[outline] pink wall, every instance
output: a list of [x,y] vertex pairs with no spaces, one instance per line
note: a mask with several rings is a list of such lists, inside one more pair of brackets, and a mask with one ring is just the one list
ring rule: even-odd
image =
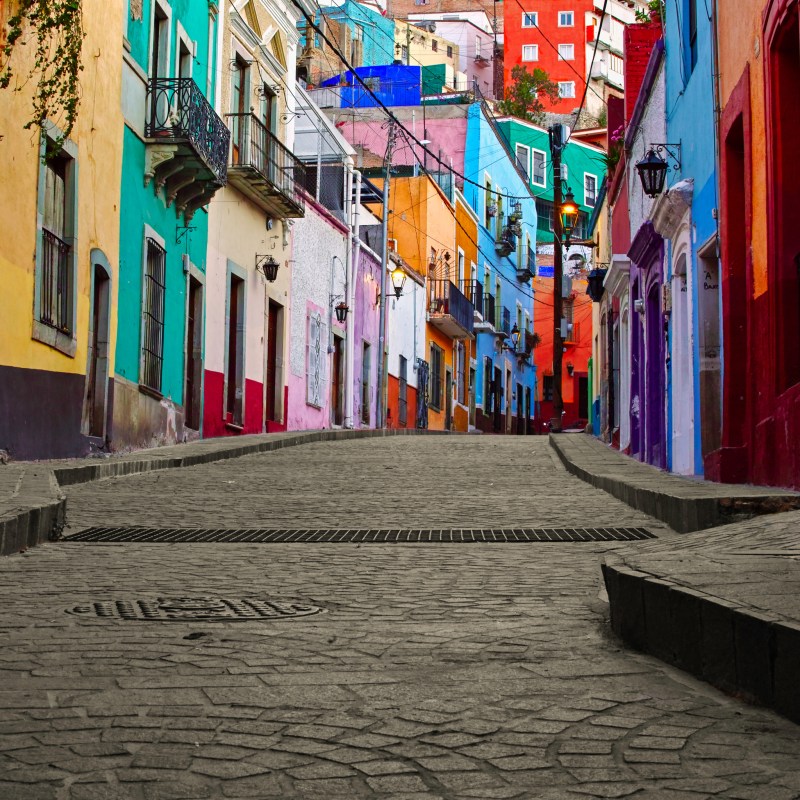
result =
[[[425,118],[424,125],[429,141],[428,150],[438,156],[441,149],[441,158],[449,165],[451,157],[454,170],[464,174],[464,149],[466,138],[466,110],[469,106],[463,106],[465,116],[450,118]],[[352,124],[348,122],[340,128],[343,135],[355,146],[362,146],[382,160],[385,154],[387,141],[387,129],[376,123],[357,122]],[[393,158],[393,164],[411,165],[424,158],[423,148],[417,147],[417,159],[412,148],[400,137]],[[416,129],[416,136],[420,141],[424,138],[422,108],[417,110]],[[438,163],[429,156],[427,165],[429,169],[434,170]],[[410,120],[404,118],[404,123],[411,130]]]

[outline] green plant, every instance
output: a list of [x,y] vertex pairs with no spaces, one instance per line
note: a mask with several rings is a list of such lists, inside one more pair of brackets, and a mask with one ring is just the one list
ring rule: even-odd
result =
[[646,23],[653,21],[653,16],[657,16],[659,20],[663,23],[665,18],[665,5],[664,0],[648,0],[647,5],[648,12],[640,9],[635,10],[635,18],[637,22]]
[[517,65],[512,70],[511,75],[512,81],[505,93],[505,98],[497,104],[502,114],[541,124],[544,120],[545,105],[542,100],[542,95],[553,103],[559,99],[558,84],[550,80],[547,72],[539,67],[530,72],[523,65]]
[[28,80],[37,81],[32,103],[32,115],[23,128],[43,127],[48,119],[58,121],[62,132],[54,143],[53,152],[57,152],[74,127],[80,102],[79,74],[82,70],[81,55],[84,36],[81,0],[19,0],[6,25],[5,40],[0,49],[0,89],[8,89],[16,72],[11,63],[15,48],[27,44],[29,34],[35,37],[35,54],[32,66],[12,90],[21,92]]

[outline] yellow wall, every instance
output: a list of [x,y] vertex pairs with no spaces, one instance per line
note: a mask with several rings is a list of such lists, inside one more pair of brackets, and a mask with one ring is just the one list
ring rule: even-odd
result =
[[[409,56],[408,63],[412,66],[428,66],[442,64],[449,64],[455,72],[459,70],[459,46],[453,42],[437,34],[432,34],[425,30],[397,18],[395,22],[395,44],[402,47],[409,46]],[[439,46],[435,52],[430,43],[435,40]],[[453,55],[448,58],[447,53],[447,46],[452,48]]]
[[74,358],[31,338],[33,323],[38,181],[40,168],[38,127],[27,131],[23,127],[31,115],[31,101],[36,82],[30,80],[19,93],[12,89],[23,82],[32,61],[32,46],[16,46],[11,61],[16,77],[9,88],[0,91],[3,113],[0,122],[0,168],[4,189],[0,194],[0,217],[4,222],[0,245],[0,282],[4,299],[0,323],[0,365],[81,374],[86,372],[91,278],[90,251],[95,247],[103,251],[112,269],[111,325],[109,374],[113,374],[113,356],[116,337],[116,305],[119,243],[119,208],[123,119],[120,105],[123,13],[120,4],[97,0],[83,0],[83,24],[86,35],[83,44],[80,112],[70,139],[78,146],[77,302],[75,324],[76,352]]

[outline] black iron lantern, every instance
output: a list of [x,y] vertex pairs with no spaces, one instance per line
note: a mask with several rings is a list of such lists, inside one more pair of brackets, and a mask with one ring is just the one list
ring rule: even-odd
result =
[[391,279],[393,288],[397,299],[401,297],[407,276],[403,269],[397,266],[391,273]]
[[349,309],[348,305],[343,301],[335,305],[335,310],[336,318],[339,323],[345,323]]
[[268,282],[273,282],[276,280],[279,267],[279,263],[270,255],[265,257],[261,257],[258,267],[263,273]]
[[522,203],[520,200],[516,200],[513,205],[513,210],[514,216],[518,219],[522,219]]
[[644,191],[649,197],[653,198],[660,194],[664,188],[668,165],[666,161],[658,155],[654,149],[650,149],[642,160],[636,163],[636,168],[639,174],[640,180]]
[[599,302],[602,297],[604,289],[604,282],[607,270],[598,268],[590,271],[588,277],[587,293],[594,302]]
[[515,350],[518,348],[520,337],[520,331],[517,324],[515,323],[512,328],[510,333],[512,343]]
[[571,235],[576,226],[579,213],[578,207],[571,189],[568,189],[560,208],[560,212],[562,227],[566,240],[569,241]]

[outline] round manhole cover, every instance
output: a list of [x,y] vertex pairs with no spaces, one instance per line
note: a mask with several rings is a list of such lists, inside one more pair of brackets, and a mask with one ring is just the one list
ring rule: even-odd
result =
[[325,611],[321,607],[300,601],[267,599],[258,597],[228,598],[209,596],[194,596],[190,597],[161,597],[149,599],[127,599],[97,600],[67,609],[68,613],[81,617],[112,618],[127,620],[189,622],[275,620],[313,615]]

